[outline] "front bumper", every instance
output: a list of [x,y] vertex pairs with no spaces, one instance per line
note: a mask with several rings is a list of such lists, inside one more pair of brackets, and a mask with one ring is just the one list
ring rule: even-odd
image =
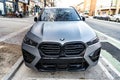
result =
[[89,65],[85,60],[84,58],[58,58],[60,59],[54,58],[53,59],[47,58],[42,58],[35,66],[38,70],[43,71],[54,71],[58,70],[56,71],[62,70],[66,70],[70,71],[75,70],[86,70],[86,69]]
[[76,57],[65,57],[55,58],[49,57],[51,58],[45,57],[41,57],[40,52],[38,49],[38,48],[28,45],[24,43],[22,45],[22,50],[24,59],[26,66],[27,66],[36,70],[41,71],[51,71],[62,70],[66,70],[70,71],[75,70],[85,70],[91,67],[92,66],[96,65],[98,61],[101,49],[101,45],[98,41],[98,43],[88,46],[86,49],[83,57],[80,56]]

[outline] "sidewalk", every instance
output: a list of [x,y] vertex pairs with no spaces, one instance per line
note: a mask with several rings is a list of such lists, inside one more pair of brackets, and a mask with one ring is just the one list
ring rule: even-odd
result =
[[21,18],[14,18],[2,17],[0,15],[0,20],[4,20],[9,21],[7,20],[12,21],[19,21],[24,22],[22,21],[29,22],[31,21],[34,22],[34,16],[25,17]]
[[31,26],[34,22],[34,18],[33,20],[34,17],[22,18],[8,18],[4,17],[6,18],[0,18],[0,38],[2,38],[4,36],[17,31],[29,26],[30,27],[31,27],[30,24]]
[[18,19],[22,19],[34,17],[36,16],[30,15],[29,16],[21,17],[23,18],[17,17],[10,17],[4,16],[0,16],[0,18],[8,18],[12,19],[13,18]]

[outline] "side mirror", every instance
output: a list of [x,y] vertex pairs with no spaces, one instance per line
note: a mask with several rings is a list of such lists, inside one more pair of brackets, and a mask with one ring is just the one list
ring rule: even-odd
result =
[[85,17],[82,16],[82,21],[85,21]]
[[35,16],[34,21],[37,22],[37,17],[36,18]]

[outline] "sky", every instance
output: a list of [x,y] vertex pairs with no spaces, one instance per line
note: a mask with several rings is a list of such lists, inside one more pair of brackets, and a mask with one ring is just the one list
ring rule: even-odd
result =
[[56,6],[72,6],[80,3],[84,1],[85,0],[55,0]]

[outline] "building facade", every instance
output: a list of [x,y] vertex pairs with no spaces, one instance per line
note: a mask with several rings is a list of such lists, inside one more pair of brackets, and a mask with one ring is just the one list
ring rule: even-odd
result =
[[83,13],[84,11],[84,2],[80,2],[82,3],[77,4],[77,6],[74,6],[79,13]]
[[41,9],[43,6],[43,4],[38,0],[30,0],[29,9],[30,15],[36,15],[37,14],[38,15],[41,10]]
[[106,0],[106,2],[103,0],[97,0],[97,7],[96,5],[97,8],[95,13],[97,14],[95,15],[109,15],[120,14],[120,0]]
[[50,7],[54,6],[54,0],[40,0],[41,4],[42,2],[45,8],[47,6]]
[[95,15],[96,3],[97,0],[84,0],[84,13],[88,13],[89,16],[91,16]]
[[81,13],[88,14],[89,16],[93,16],[95,13],[96,5],[96,1],[98,0],[84,0],[84,1],[78,4],[76,4],[78,5],[74,7]]
[[0,0],[0,15],[4,15],[5,13],[5,4],[4,0]]
[[36,13],[39,13],[41,8],[45,7],[46,6],[51,7],[49,6],[54,6],[54,0],[0,0],[0,15],[6,15],[4,16],[14,15],[12,16],[16,15],[14,14],[18,12],[23,14],[25,16],[31,14],[32,15],[36,15]]
[[19,12],[22,12],[24,16],[25,15],[28,15],[28,12],[29,0],[19,0],[17,3],[17,9],[15,9]]
[[15,5],[13,0],[0,0],[0,15],[2,15],[11,14],[15,11],[14,6]]
[[0,15],[8,16],[9,15],[14,15],[16,11],[21,12],[23,12],[25,15],[28,9],[29,0],[0,0]]

